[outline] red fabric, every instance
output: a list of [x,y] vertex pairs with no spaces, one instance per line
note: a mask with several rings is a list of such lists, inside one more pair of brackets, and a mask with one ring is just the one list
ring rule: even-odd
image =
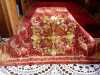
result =
[[96,24],[96,21],[90,16],[88,12],[84,11],[74,12],[76,11],[71,11],[71,13],[77,21],[77,22],[83,26],[91,25],[89,26],[94,25]]
[[[31,26],[36,27],[36,26],[39,26],[39,29],[37,28],[37,30],[39,30],[39,35],[41,34],[41,37],[46,37],[46,36],[49,36],[54,32],[56,33],[56,35],[62,36],[63,37],[64,35],[66,35],[66,31],[63,29],[63,27],[61,28],[59,26],[53,25],[52,26],[45,28],[44,27],[42,28],[42,26],[44,26],[44,23],[43,24],[41,24],[43,22],[44,18],[43,18],[44,16],[49,16],[50,17],[50,16],[57,16],[57,15],[62,15],[62,17],[64,17],[68,19],[66,20],[66,25],[70,23],[72,24],[74,23],[74,24],[77,24],[77,22],[73,18],[66,8],[58,8],[58,7],[57,8],[53,8],[51,7],[51,8],[46,7],[45,8],[44,7],[42,8],[42,7],[36,9],[35,12],[34,11],[31,12],[32,13],[27,15],[27,17],[24,18],[24,21],[23,24],[26,29],[24,32],[26,31],[26,33],[23,34],[20,34],[21,37],[22,37],[23,40],[22,42],[27,40],[24,40],[26,37],[29,36],[29,39],[30,39],[30,37],[32,37],[32,35],[34,35],[35,33],[34,34],[32,32],[35,32],[35,31],[33,31],[33,30],[36,30],[34,29],[32,30],[31,28],[32,28]],[[91,45],[92,47],[93,48],[93,45],[92,44],[93,44],[93,41],[90,38],[91,36],[87,32],[85,32],[85,30],[81,26],[78,26],[77,30],[75,30],[74,34],[77,36],[75,38],[77,38],[82,35],[83,38],[83,34],[85,38],[84,38],[85,40],[88,39],[88,42],[87,43],[90,42]],[[88,53],[88,50],[85,51],[85,50],[80,49],[80,47],[78,48],[79,45],[77,45],[77,43],[76,44],[74,43],[75,46],[73,46],[73,48],[72,47],[70,51],[71,53],[69,53],[69,54],[72,54],[77,51],[76,50],[78,50],[78,52],[80,52],[80,50],[82,50],[82,53],[86,55],[91,55],[93,53],[94,50],[92,48],[91,51]],[[51,48],[52,43],[50,43],[50,41],[47,43],[44,41],[42,40],[43,42],[40,43],[41,47],[45,47],[41,45],[45,45],[46,44],[46,46],[48,47],[48,46]],[[72,51],[73,48],[76,48],[76,50]],[[63,38],[62,42],[64,42],[64,40],[65,38]],[[43,29],[43,31],[41,31],[41,28]],[[33,18],[34,20],[33,21],[31,19]],[[68,51],[64,52],[67,53]],[[57,10],[60,9],[60,11]],[[52,28],[55,28],[52,30]],[[36,22],[38,21],[39,23]],[[24,39],[23,36],[25,37]],[[66,28],[66,26],[64,28]],[[25,34],[27,34],[26,36]],[[29,36],[31,34],[31,36]],[[56,45],[58,47],[58,45]],[[75,42],[76,42],[76,39]],[[40,17],[42,17],[40,18]],[[32,23],[32,22],[34,22]],[[39,24],[37,25],[37,24]],[[47,29],[47,28],[49,28]],[[27,32],[29,32],[27,33]],[[79,32],[81,32],[79,33]],[[44,40],[46,40],[44,39]],[[61,47],[59,46],[59,47]],[[60,54],[58,53],[58,54]],[[39,6],[38,6],[39,7]],[[57,8],[58,8],[58,9]],[[62,10],[63,10],[63,11]],[[42,19],[41,18],[42,18]],[[50,21],[50,20],[49,20]],[[75,21],[75,22],[74,21]],[[31,22],[31,23],[30,22]],[[34,23],[34,24],[33,23]],[[49,25],[48,25],[49,26]],[[44,29],[43,28],[44,28]],[[53,32],[52,32],[53,31]],[[42,33],[41,33],[42,32]],[[79,36],[78,36],[79,35]],[[18,39],[18,38],[17,38]],[[49,43],[49,44],[48,43]],[[34,45],[33,45],[34,46]],[[65,54],[66,55],[66,54]],[[68,54],[67,55],[68,55]]]
[[37,2],[33,4],[33,8],[38,7],[42,7],[46,6],[45,7],[53,6],[56,7],[54,6],[62,7],[60,6],[66,7],[67,6],[69,8],[76,9],[80,9],[81,8],[80,5],[74,2]]
[[65,4],[67,5],[66,6],[67,8],[76,20],[80,25],[84,26],[91,25],[95,25],[96,23],[96,22],[91,16],[88,12],[88,11],[84,9],[78,4],[74,2],[69,2]]
[[53,7],[57,6],[60,7],[66,7],[70,12],[76,20],[77,22],[83,26],[91,25],[95,25],[96,23],[96,22],[90,15],[87,11],[88,10],[83,9],[78,3],[72,2],[38,2],[34,4],[33,5],[33,10],[38,7],[46,7],[44,6],[48,7],[52,6]]
[[96,0],[88,0],[88,3],[92,6],[96,5]]
[[[32,10],[32,12],[25,17],[24,16],[23,26],[20,32],[15,36],[11,38],[7,41],[7,45],[6,45],[8,49],[5,51],[4,49],[4,55],[9,54],[9,59],[5,60],[6,61],[2,60],[0,61],[0,65],[5,65],[22,64],[36,64],[42,63],[40,64],[47,63],[45,64],[60,63],[74,63],[78,62],[82,63],[91,62],[86,59],[91,60],[89,59],[93,60],[94,58],[93,59],[87,56],[93,55],[95,51],[95,40],[79,25],[67,9],[63,7],[62,8],[60,7],[45,7],[43,8],[37,8],[36,10]],[[61,6],[63,6],[62,3]],[[97,61],[92,61],[95,62]]]

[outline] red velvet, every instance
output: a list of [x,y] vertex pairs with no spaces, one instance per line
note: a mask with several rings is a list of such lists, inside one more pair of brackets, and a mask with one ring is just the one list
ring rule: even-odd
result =
[[[53,9],[47,7],[45,8],[38,8],[38,12],[37,10],[32,10],[33,13],[27,15],[27,17],[24,17],[23,25],[24,25],[20,32],[15,36],[14,36],[8,40],[7,45],[6,45],[8,49],[4,52],[10,55],[9,59],[7,58],[8,59],[4,61],[2,60],[0,61],[0,65],[11,65],[32,64],[53,64],[76,63],[88,63],[92,62],[93,63],[98,61],[94,60],[95,58],[94,56],[93,58],[89,57],[89,56],[94,54],[96,50],[95,49],[95,40],[74,20],[70,13],[71,12],[68,12],[66,8],[54,8],[52,6]],[[63,24],[59,24],[55,23],[51,20],[51,17],[57,16],[57,15],[64,20]],[[72,37],[75,37],[73,38],[72,39],[72,43],[71,45],[73,46],[67,47],[67,43],[68,44],[66,37],[67,35],[70,36],[69,32],[73,33],[71,34]],[[37,36],[39,35],[40,42],[38,45],[38,49],[36,45],[35,47],[33,36]],[[53,53],[52,49],[59,48],[62,50],[61,52],[57,50],[54,52],[57,52],[53,54],[42,48],[50,48]],[[54,37],[53,39],[55,40],[54,43],[52,41],[53,41],[51,37],[53,36],[59,36],[61,39],[57,38],[57,39]],[[45,24],[44,20],[46,16],[48,16],[48,20]],[[59,42],[57,44],[55,41],[58,39],[62,42],[57,41]],[[57,20],[54,22],[59,22],[61,23],[63,21]],[[57,34],[55,35],[51,34],[53,33]],[[51,41],[51,42],[47,40],[51,39]],[[45,25],[49,27],[44,27]],[[40,30],[38,32],[36,30]],[[48,9],[49,11],[49,12],[47,11]],[[42,10],[43,12],[40,11]],[[49,24],[47,23],[50,22]],[[37,29],[32,29],[35,28]],[[72,35],[73,34],[74,34],[74,36]],[[45,45],[44,47],[42,46]],[[60,11],[58,10],[60,9]],[[67,32],[66,30],[67,28]],[[38,33],[38,35],[36,34]],[[49,37],[51,38],[48,38]]]
[[88,4],[92,6],[96,5],[96,0],[88,0]]
[[90,15],[90,14],[85,11],[79,12],[81,11],[77,12],[73,11],[71,13],[78,22],[79,24],[83,26],[90,25],[95,25],[96,23],[96,22]]
[[67,8],[74,17],[78,22],[79,24],[85,27],[85,26],[90,25],[95,25],[96,23],[96,22],[90,15],[87,11],[88,10],[83,9],[78,3],[72,2],[35,2],[37,3],[33,4],[33,11],[34,9],[34,8],[41,7],[46,7],[44,6],[48,7],[52,6],[53,7],[57,6],[60,7],[67,7]]

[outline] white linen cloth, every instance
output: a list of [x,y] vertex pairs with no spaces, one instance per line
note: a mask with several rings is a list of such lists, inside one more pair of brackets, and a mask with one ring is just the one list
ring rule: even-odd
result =
[[43,64],[45,65],[41,64],[37,64],[39,65],[27,65],[13,66],[1,66],[0,69],[0,75],[100,75],[100,64]]

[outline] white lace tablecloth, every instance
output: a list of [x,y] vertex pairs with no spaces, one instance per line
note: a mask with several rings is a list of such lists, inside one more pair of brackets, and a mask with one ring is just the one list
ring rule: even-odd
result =
[[43,65],[39,64],[41,65],[27,65],[13,66],[4,66],[6,67],[2,66],[0,68],[0,75],[100,75],[100,64],[47,64]]

